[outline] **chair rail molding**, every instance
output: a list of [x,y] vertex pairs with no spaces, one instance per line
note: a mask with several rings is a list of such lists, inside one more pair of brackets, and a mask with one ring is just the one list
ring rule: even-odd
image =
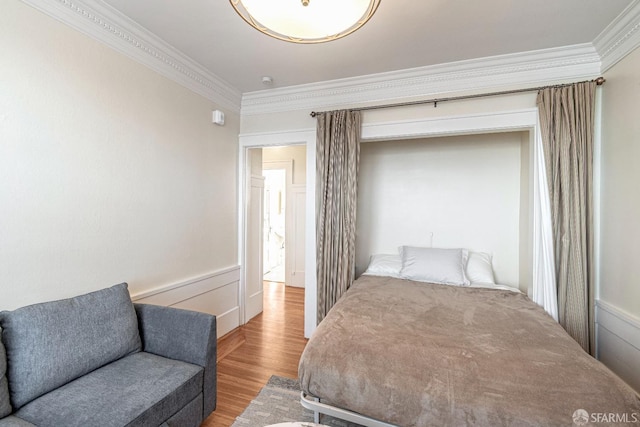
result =
[[21,0],[26,4],[44,13],[78,31],[104,44],[202,96],[215,104],[238,113],[240,113],[241,93],[213,73],[155,35],[104,2],[94,1],[90,3],[84,0]]
[[145,303],[194,310],[216,315],[218,337],[221,337],[239,326],[240,313],[239,300],[240,265],[230,267],[211,272],[202,276],[191,278],[183,281],[136,293],[131,296],[132,300],[137,303]]

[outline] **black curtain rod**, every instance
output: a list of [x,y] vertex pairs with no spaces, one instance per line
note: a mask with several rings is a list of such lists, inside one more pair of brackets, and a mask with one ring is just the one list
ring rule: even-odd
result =
[[[396,107],[429,104],[433,103],[436,108],[438,103],[442,102],[462,100],[504,95],[537,91],[549,88],[556,88],[565,87],[576,83],[571,83],[569,84],[563,84],[531,88],[519,89],[496,92],[485,93],[452,97],[444,98],[439,98],[391,104],[387,104],[370,106],[350,109],[352,111],[364,111],[389,108]],[[589,81],[594,82],[599,86],[603,84],[606,81],[602,76]],[[315,117],[322,112],[310,112],[311,117]]]

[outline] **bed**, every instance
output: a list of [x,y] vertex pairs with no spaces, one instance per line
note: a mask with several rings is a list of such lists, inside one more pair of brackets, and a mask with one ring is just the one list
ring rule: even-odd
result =
[[640,400],[633,390],[604,366],[586,353],[554,320],[522,293],[493,285],[461,286],[404,279],[393,273],[397,277],[362,275],[334,306],[315,331],[301,357],[299,368],[303,405],[316,411],[333,415],[368,426],[447,426],[470,425],[504,426],[573,425],[573,417],[593,413],[625,414],[629,417],[640,416]]

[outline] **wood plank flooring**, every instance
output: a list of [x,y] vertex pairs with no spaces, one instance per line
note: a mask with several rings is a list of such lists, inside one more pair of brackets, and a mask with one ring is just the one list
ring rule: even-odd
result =
[[287,287],[280,283],[264,282],[264,311],[246,324],[219,340],[218,347],[217,410],[205,420],[202,427],[228,427],[258,393],[272,374],[296,379],[299,359],[307,340],[304,337],[304,288]]

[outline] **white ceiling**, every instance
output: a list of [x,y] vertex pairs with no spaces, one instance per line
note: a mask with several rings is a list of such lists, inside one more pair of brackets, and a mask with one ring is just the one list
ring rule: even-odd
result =
[[376,14],[364,27],[344,39],[317,45],[299,45],[273,39],[248,26],[235,12],[227,0],[102,0],[107,4],[121,12],[173,46],[243,93],[266,89],[260,78],[266,75],[273,77],[273,88],[319,82],[492,56],[587,43],[591,43],[633,0],[383,0]]

